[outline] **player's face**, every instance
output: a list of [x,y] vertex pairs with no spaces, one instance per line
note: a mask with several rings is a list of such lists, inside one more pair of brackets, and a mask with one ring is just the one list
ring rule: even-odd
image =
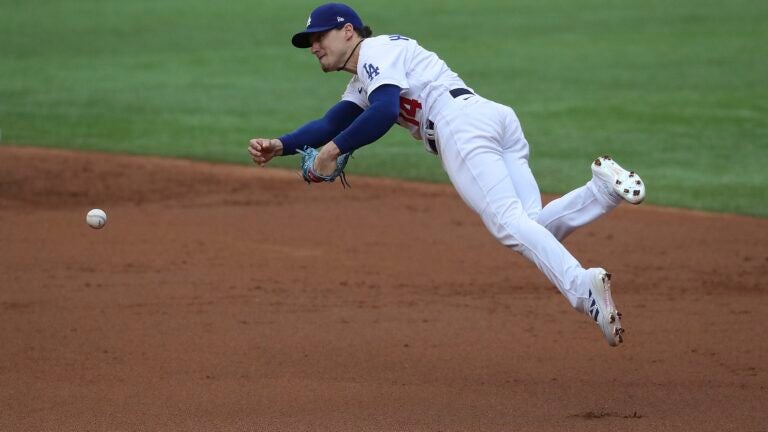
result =
[[345,36],[346,31],[343,27],[342,29],[334,29],[324,32],[312,34],[310,39],[312,43],[310,50],[317,57],[324,72],[336,71],[344,62],[348,54],[347,39]]

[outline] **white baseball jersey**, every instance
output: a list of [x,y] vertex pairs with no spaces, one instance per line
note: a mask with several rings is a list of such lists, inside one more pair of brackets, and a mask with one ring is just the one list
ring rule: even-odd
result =
[[[399,35],[383,35],[366,39],[361,44],[356,74],[349,83],[341,99],[353,102],[365,110],[370,106],[368,95],[381,85],[392,84],[401,88],[400,101],[400,113],[397,123],[408,129],[413,137],[419,140],[423,139],[423,131],[430,116],[437,113],[430,111],[438,97],[455,88],[466,88],[465,83],[436,54],[421,47],[415,40]],[[430,146],[425,142],[426,151],[432,152]]]

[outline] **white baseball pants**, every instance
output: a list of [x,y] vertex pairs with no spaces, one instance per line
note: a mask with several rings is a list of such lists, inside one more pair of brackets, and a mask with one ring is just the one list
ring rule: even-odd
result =
[[478,96],[461,96],[455,99],[446,94],[434,119],[438,150],[444,168],[462,199],[479,215],[492,235],[504,245],[522,254],[535,264],[568,300],[574,308],[584,311],[588,294],[587,281],[581,281],[586,271],[560,242],[575,229],[593,221],[619,204],[620,199],[609,195],[593,180],[542,208],[540,191],[528,165],[529,147],[513,109]]

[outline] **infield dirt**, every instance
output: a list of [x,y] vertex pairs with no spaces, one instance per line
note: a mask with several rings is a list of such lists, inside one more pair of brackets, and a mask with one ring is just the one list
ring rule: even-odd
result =
[[[585,267],[602,266],[613,273],[614,297],[624,317],[626,344],[610,349],[592,321],[573,310],[531,263],[497,244],[450,186],[352,177],[350,190],[338,184],[306,185],[295,172],[174,160],[0,146],[0,431],[65,430],[499,431],[610,430],[633,431],[765,431],[768,426],[768,343],[761,319],[768,311],[768,220],[625,204],[564,242]],[[94,231],[84,223],[87,210],[102,207],[109,215],[106,228]],[[646,179],[652,197],[654,179]]]

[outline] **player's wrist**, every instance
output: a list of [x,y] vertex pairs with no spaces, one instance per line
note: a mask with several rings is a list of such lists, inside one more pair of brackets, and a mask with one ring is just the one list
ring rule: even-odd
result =
[[274,153],[277,157],[283,154],[284,145],[280,139],[271,139],[270,141],[270,145],[275,149]]
[[334,160],[339,156],[341,155],[341,152],[339,148],[335,143],[336,142],[331,141],[324,146],[321,151],[324,155]]

